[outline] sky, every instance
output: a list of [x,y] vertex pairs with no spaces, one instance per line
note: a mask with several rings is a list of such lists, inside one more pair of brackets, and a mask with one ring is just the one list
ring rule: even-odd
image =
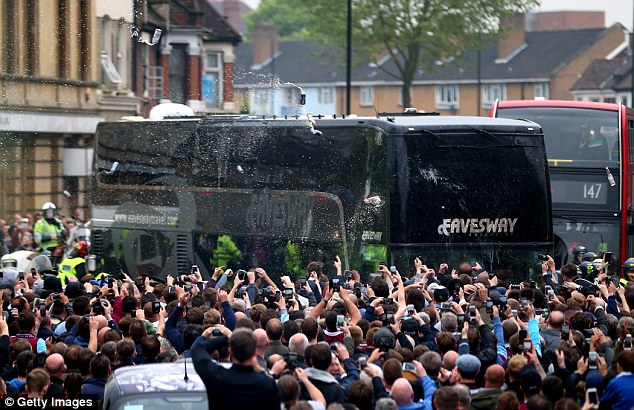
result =
[[[606,25],[608,27],[616,22],[619,22],[631,30],[632,26],[633,14],[632,8],[634,0],[542,0],[539,10],[548,11],[553,11],[572,10],[577,11],[581,10],[598,11],[602,10],[606,12]],[[242,0],[253,8],[259,4],[261,0]]]

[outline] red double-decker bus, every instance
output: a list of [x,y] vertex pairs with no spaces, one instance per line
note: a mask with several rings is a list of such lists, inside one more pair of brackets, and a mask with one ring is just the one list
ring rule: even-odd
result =
[[633,200],[634,166],[634,111],[622,104],[574,101],[536,100],[527,101],[497,101],[491,108],[490,115],[494,117],[530,120],[541,125],[543,129],[551,182],[552,196],[553,226],[556,262],[558,266],[571,261],[574,248],[580,245],[600,255],[605,252],[612,252],[619,264],[629,257],[634,256],[634,232],[631,213]]

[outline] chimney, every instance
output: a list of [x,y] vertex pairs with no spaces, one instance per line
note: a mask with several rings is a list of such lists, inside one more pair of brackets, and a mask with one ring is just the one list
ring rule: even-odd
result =
[[237,32],[243,32],[243,27],[241,27],[241,17],[240,12],[242,3],[237,0],[225,0],[223,3],[223,13],[226,17],[229,23]]
[[498,45],[498,59],[505,59],[524,44],[525,44],[525,23],[524,14],[518,13],[508,19],[504,19],[501,23],[502,27],[508,30],[504,37],[499,40]]
[[257,65],[273,56],[278,50],[278,38],[277,27],[272,23],[264,22],[266,23],[261,23],[255,26],[253,30],[253,59],[252,64]]

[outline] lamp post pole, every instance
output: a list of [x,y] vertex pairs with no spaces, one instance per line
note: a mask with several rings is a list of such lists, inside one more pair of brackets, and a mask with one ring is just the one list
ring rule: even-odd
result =
[[351,115],[351,70],[352,48],[351,40],[352,38],[352,0],[347,0],[347,20],[346,43],[346,115]]

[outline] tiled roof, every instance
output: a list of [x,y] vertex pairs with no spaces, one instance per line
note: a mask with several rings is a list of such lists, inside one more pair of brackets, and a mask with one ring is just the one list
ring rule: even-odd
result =
[[[520,50],[507,62],[500,63],[496,61],[498,57],[498,42],[492,43],[481,52],[481,78],[484,82],[488,80],[511,81],[521,79],[546,79],[560,70],[601,37],[609,29],[581,29],[577,30],[526,32],[525,47]],[[267,82],[272,72],[281,80],[300,84],[345,82],[345,60],[343,52],[337,55],[335,47],[322,45],[307,41],[280,41],[278,52],[273,60],[269,60],[254,68],[252,62],[252,43],[244,43],[236,48],[237,59],[235,64],[236,72],[235,85]],[[430,72],[419,70],[414,81],[427,82],[456,82],[460,81],[473,82],[477,81],[477,52],[467,51],[462,58],[462,65],[452,62],[436,66],[437,70]],[[352,69],[352,78],[353,82],[399,82],[394,78],[379,68],[365,64]],[[388,59],[385,68],[395,71],[393,61]]]

